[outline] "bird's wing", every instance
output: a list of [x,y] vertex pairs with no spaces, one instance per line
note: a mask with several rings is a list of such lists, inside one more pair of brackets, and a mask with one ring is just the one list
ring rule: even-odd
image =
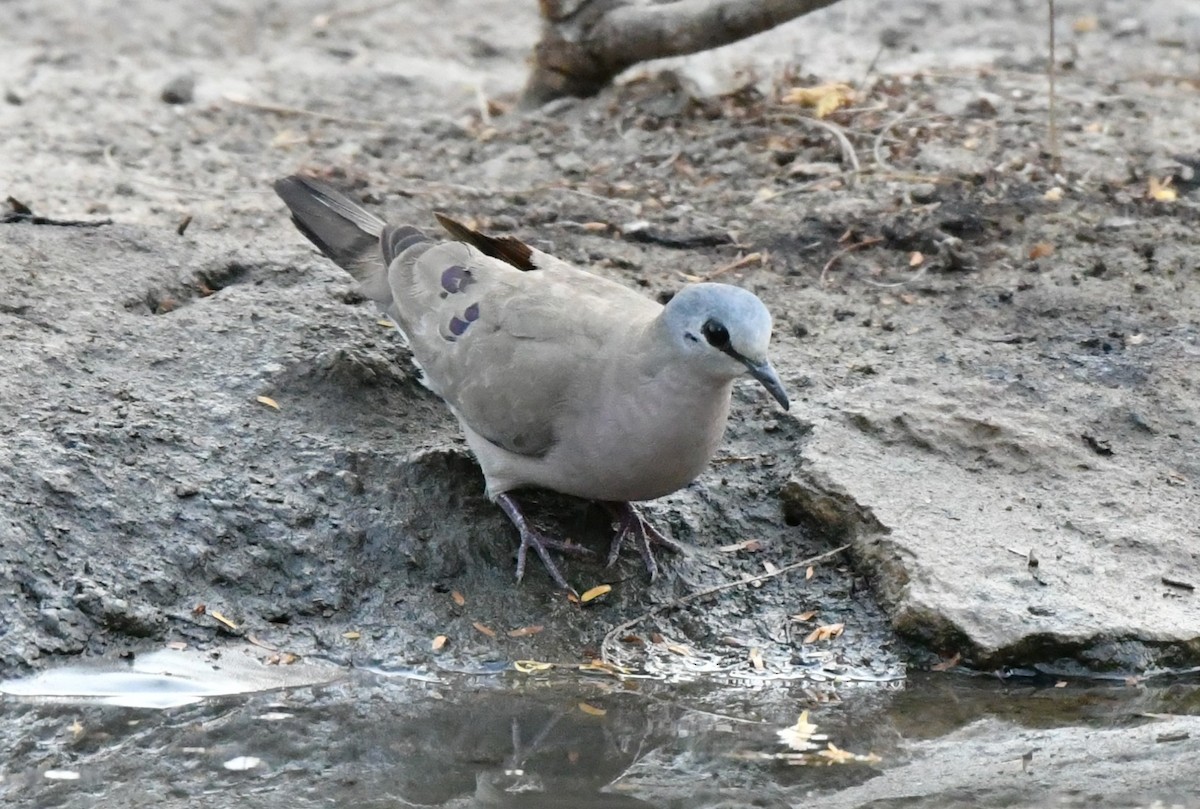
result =
[[613,363],[620,363],[629,332],[656,316],[662,307],[631,289],[566,265],[524,271],[460,241],[407,248],[388,268],[396,316],[430,385],[475,432],[510,452],[531,456],[542,456],[553,447],[561,421],[588,409],[577,401]]

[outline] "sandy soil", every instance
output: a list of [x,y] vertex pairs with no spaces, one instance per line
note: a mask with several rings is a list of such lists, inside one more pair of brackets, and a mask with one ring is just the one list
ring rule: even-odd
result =
[[[183,642],[219,646],[231,633],[340,661],[476,668],[495,659],[581,660],[596,652],[609,628],[691,593],[850,543],[852,550],[821,565],[667,613],[634,629],[648,644],[622,650],[633,665],[680,667],[667,643],[688,645],[692,669],[731,667],[754,674],[746,647],[762,649],[768,673],[881,677],[940,655],[974,667],[1136,671],[1200,665],[1200,429],[1200,229],[1195,163],[1200,157],[1200,14],[1190,1],[1059,3],[1058,158],[1048,144],[1043,8],[1037,3],[844,3],[746,44],[640,71],[606,95],[517,117],[511,110],[537,29],[533,3],[497,0],[332,10],[323,2],[163,5],[93,1],[71,11],[22,0],[0,4],[1,190],[42,216],[98,226],[0,224],[0,595],[0,672],[15,673],[72,656]],[[298,168],[321,173],[395,219],[431,224],[430,210],[451,210],[659,296],[694,278],[719,277],[755,290],[778,316],[777,363],[797,405],[785,416],[751,383],[738,388],[728,444],[697,484],[650,507],[693,550],[649,587],[632,560],[611,571],[579,561],[566,568],[579,588],[610,581],[614,594],[588,610],[566,603],[537,570],[512,587],[513,530],[481,494],[482,482],[442,405],[421,388],[396,336],[287,222],[269,183]],[[777,91],[833,79],[852,81],[858,98],[820,125]],[[600,515],[550,497],[541,517],[586,541],[604,541]],[[801,643],[816,625],[844,623],[835,642]],[[516,638],[504,633],[536,624],[545,631]],[[719,550],[752,538],[757,550]]]

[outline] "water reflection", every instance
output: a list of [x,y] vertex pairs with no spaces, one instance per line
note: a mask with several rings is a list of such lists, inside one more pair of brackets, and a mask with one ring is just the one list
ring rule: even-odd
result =
[[[295,687],[329,681],[343,675],[343,671],[334,666],[265,654],[263,649],[251,646],[237,646],[214,651],[203,651],[186,648],[162,650],[112,659],[93,660],[51,669],[27,678],[0,681],[0,694],[46,702],[74,702],[163,709],[195,703],[207,698]],[[274,662],[264,662],[266,656]]]
[[[1197,687],[1178,684],[1155,690],[1105,684],[1031,689],[944,675],[914,679],[906,689],[861,688],[838,695],[793,686],[752,690],[582,678],[570,680],[505,675],[492,677],[391,677],[359,672],[329,683],[239,697],[221,697],[159,711],[92,704],[43,704],[9,699],[0,704],[0,740],[8,752],[0,766],[0,797],[13,805],[76,807],[139,805],[227,807],[250,805],[401,807],[671,807],[789,807],[869,783],[883,771],[907,764],[913,747],[987,717],[1020,726],[1136,722],[1155,708],[1198,712]],[[792,723],[804,708],[839,748],[882,756],[879,765],[800,767],[756,757],[783,751],[775,731]]]

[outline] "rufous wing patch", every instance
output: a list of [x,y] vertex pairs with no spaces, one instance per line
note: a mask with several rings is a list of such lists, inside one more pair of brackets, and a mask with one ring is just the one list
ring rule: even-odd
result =
[[536,269],[532,261],[532,248],[514,237],[492,237],[474,230],[446,215],[436,211],[435,216],[447,233],[456,240],[470,244],[487,256],[501,260],[522,271],[528,271]]

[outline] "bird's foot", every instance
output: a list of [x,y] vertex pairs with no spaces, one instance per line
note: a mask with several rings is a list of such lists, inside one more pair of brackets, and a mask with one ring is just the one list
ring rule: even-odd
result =
[[505,493],[496,497],[496,502],[518,530],[520,537],[520,544],[517,555],[516,577],[519,582],[524,574],[528,550],[532,548],[538,556],[546,570],[559,588],[575,594],[575,590],[568,583],[549,553],[552,550],[582,556],[594,556],[591,550],[575,543],[546,536],[531,526],[513,495]]
[[642,559],[652,582],[657,578],[658,566],[652,551],[651,544],[659,545],[673,552],[681,552],[684,546],[659,531],[639,513],[635,506],[626,502],[603,501],[603,505],[613,517],[615,534],[609,550],[607,565],[612,566],[618,558],[621,550],[627,541],[633,541]]

